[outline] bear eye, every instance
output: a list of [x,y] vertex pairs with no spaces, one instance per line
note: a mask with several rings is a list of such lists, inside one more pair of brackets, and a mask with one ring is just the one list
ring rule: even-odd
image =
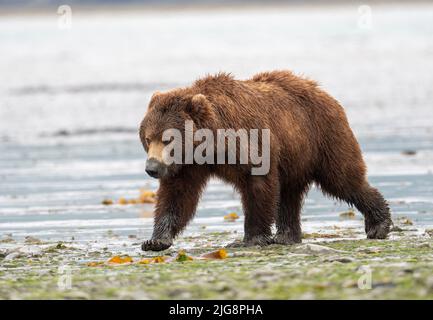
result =
[[145,141],[147,145],[150,145],[151,140],[149,138],[145,138]]

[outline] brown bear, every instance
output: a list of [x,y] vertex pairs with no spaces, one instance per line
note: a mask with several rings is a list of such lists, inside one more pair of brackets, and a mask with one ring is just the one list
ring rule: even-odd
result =
[[[303,199],[312,183],[316,183],[325,194],[353,205],[364,215],[367,239],[386,239],[392,223],[388,206],[380,192],[368,184],[366,177],[366,168],[358,143],[351,130],[343,108],[335,99],[318,87],[317,82],[294,75],[291,71],[273,71],[258,74],[247,80],[236,80],[229,74],[222,73],[197,80],[192,86],[153,94],[147,112],[140,126],[140,138],[147,154],[146,172],[160,181],[155,212],[153,234],[151,240],[143,242],[142,249],[157,251],[169,248],[174,239],[194,216],[198,202],[208,180],[214,176],[232,185],[240,194],[245,217],[243,246],[300,243],[302,237],[300,215]],[[193,130],[206,128],[215,133],[219,128],[246,129],[270,129],[270,160],[268,173],[264,175],[251,175],[252,164],[202,163],[166,164],[162,156],[164,148],[171,141],[163,141],[162,137],[165,130],[175,128],[183,132],[187,120],[193,123]],[[276,223],[276,235],[272,237],[271,226]]]

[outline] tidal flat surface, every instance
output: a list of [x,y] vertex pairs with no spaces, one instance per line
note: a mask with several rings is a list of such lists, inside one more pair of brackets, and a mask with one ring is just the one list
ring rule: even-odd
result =
[[[71,30],[58,29],[56,13],[30,16],[2,16],[0,20],[0,72],[5,80],[0,85],[0,286],[0,298],[112,297],[153,298],[357,298],[378,297],[384,291],[387,297],[431,297],[431,230],[433,222],[433,6],[429,4],[385,4],[372,6],[372,24],[370,28],[359,27],[358,6],[320,7],[283,7],[262,9],[165,12],[75,13]],[[354,217],[340,216],[349,209],[346,205],[324,197],[314,186],[305,201],[302,218],[306,244],[312,242],[344,251],[332,255],[352,258],[329,261],[322,255],[288,247],[254,248],[231,250],[227,259],[215,261],[194,261],[145,266],[137,265],[89,268],[87,262],[104,261],[114,255],[129,255],[136,260],[149,254],[140,252],[140,241],[149,237],[152,229],[152,204],[119,205],[117,199],[137,197],[140,189],[157,190],[157,182],[146,175],[144,169],[146,157],[138,138],[138,127],[152,92],[189,84],[203,74],[229,71],[239,78],[248,78],[258,71],[287,68],[315,79],[341,102],[363,150],[371,183],[382,191],[389,202],[397,229],[387,241],[364,241],[362,216],[356,211]],[[217,249],[242,236],[243,217],[239,197],[230,186],[212,180],[206,190],[195,218],[167,255],[185,249],[192,254]],[[363,264],[373,267],[373,287],[368,291],[342,284],[360,277],[357,271]],[[64,274],[59,265],[72,267],[73,285],[71,290],[60,290],[56,282]],[[262,282],[252,283],[257,265],[274,269]],[[227,222],[222,217],[233,210],[241,216],[237,221]],[[202,279],[203,289],[189,281],[188,274],[194,279]],[[171,293],[163,289],[172,284],[180,289]],[[105,198],[116,202],[109,206],[101,204]],[[364,249],[378,252],[363,254]]]

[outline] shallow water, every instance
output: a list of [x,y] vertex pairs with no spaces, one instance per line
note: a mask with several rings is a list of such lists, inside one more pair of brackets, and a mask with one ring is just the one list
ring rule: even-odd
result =
[[[149,237],[152,229],[151,205],[103,206],[101,200],[137,197],[140,188],[156,190],[158,182],[144,174],[145,155],[138,139],[137,128],[152,92],[190,83],[200,75],[225,70],[244,78],[263,70],[288,68],[316,79],[345,106],[352,127],[361,144],[369,170],[369,181],[381,190],[390,203],[394,217],[408,216],[420,230],[433,225],[433,4],[404,5],[373,5],[373,24],[370,30],[357,27],[358,6],[304,8],[298,7],[235,11],[147,12],[115,14],[74,14],[72,30],[58,29],[55,12],[51,15],[18,17],[5,15],[0,18],[0,72],[2,79],[0,89],[0,235],[12,234],[18,241],[29,235],[49,240],[103,241],[109,229],[121,239],[133,234],[140,239]],[[232,188],[217,181],[212,181],[202,199],[195,219],[186,231],[186,236],[217,231],[242,231],[242,216],[237,222],[224,222],[223,215],[233,211],[241,212],[239,198]],[[324,197],[314,188],[309,194],[303,210],[304,231],[330,230],[335,226],[362,228],[359,212],[355,220],[346,220],[339,217],[340,212],[347,210],[347,206]],[[416,151],[415,155],[402,154],[408,150]]]

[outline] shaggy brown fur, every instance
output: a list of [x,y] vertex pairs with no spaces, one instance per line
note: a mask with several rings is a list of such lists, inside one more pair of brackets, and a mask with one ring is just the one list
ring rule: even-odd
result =
[[[269,173],[264,176],[252,176],[250,165],[213,165],[207,164],[177,165],[167,169],[171,173],[160,179],[152,239],[143,243],[142,250],[162,250],[167,248],[193,217],[201,194],[210,177],[215,176],[233,185],[241,196],[245,218],[243,245],[266,245],[271,243],[288,244],[301,242],[300,213],[304,196],[313,182],[320,186],[324,193],[353,205],[364,215],[367,238],[385,239],[392,223],[388,206],[381,194],[366,181],[366,168],[359,146],[349,126],[344,110],[336,100],[320,89],[314,81],[298,77],[288,71],[275,71],[257,74],[252,79],[240,81],[227,74],[208,76],[196,81],[192,86],[154,94],[140,129],[140,136],[146,151],[152,142],[160,141],[163,130],[170,128],[184,129],[184,120],[192,119],[196,128],[209,128],[216,133],[217,128],[252,129],[271,129],[271,160]],[[275,222],[278,231],[272,239],[271,226]]]

